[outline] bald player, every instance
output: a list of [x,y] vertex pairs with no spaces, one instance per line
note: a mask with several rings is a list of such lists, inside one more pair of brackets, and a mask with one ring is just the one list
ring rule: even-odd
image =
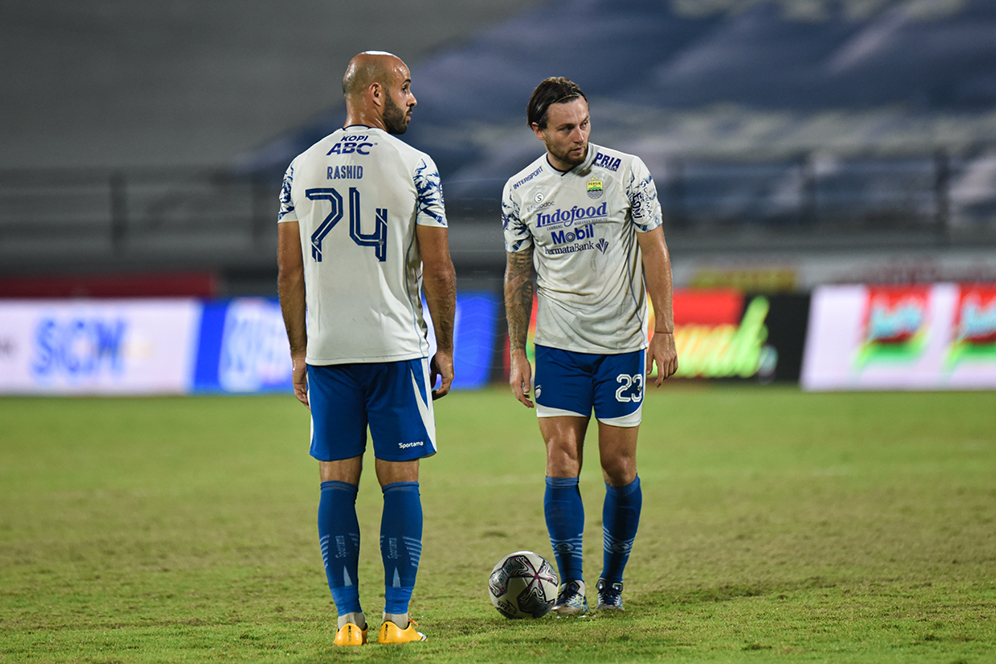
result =
[[[385,605],[378,635],[379,643],[403,643],[426,640],[407,615],[420,558],[423,517],[419,491],[419,459],[436,454],[433,400],[448,394],[453,379],[454,271],[448,248],[447,223],[439,175],[433,159],[395,137],[405,132],[415,104],[408,67],[396,55],[367,51],[351,59],[343,79],[347,116],[344,127],[324,138],[294,159],[284,176],[278,222],[278,289],[291,352],[295,396],[311,410],[311,455],[319,461],[321,488],[317,525],[327,579],[338,613],[336,646],[358,646],[367,642],[367,622],[359,600],[357,571],[360,535],[355,506],[369,426],[383,502],[380,542],[385,574]],[[437,347],[431,359],[422,307],[422,291],[432,319]]]

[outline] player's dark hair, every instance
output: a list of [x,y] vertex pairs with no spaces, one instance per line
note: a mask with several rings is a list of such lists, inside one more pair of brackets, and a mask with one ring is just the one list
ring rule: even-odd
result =
[[584,98],[587,103],[587,98],[578,86],[570,80],[564,77],[550,77],[541,82],[532,93],[527,108],[527,123],[531,128],[534,123],[541,129],[545,129],[547,122],[547,111],[552,104],[569,102],[577,98]]

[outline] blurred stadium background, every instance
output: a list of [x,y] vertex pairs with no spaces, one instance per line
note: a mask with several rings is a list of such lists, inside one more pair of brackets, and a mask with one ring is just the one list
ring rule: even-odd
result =
[[[524,123],[525,101],[538,80],[565,74],[579,83],[592,102],[593,141],[641,155],[657,181],[679,295],[676,308],[685,332],[685,376],[798,381],[814,388],[996,387],[996,21],[995,0],[530,0],[405,3],[381,0],[352,5],[311,0],[136,3],[11,0],[0,7],[0,43],[5,81],[0,129],[0,298],[8,298],[0,330],[0,364],[7,364],[6,391],[128,391],[112,377],[82,377],[81,369],[127,373],[126,363],[142,354],[100,307],[80,313],[80,299],[44,319],[30,298],[200,297],[178,335],[192,329],[185,391],[285,389],[279,320],[271,299],[275,294],[276,201],[282,171],[297,153],[341,124],[344,114],[338,83],[347,60],[362,49],[390,49],[409,63],[419,104],[406,140],[430,153],[440,166],[451,224],[451,247],[465,306],[463,344],[476,384],[502,376],[503,336],[499,296],[504,257],[498,210],[502,184],[542,149]],[[241,356],[228,349],[233,315],[247,332]],[[60,378],[44,372],[61,362],[68,376]]]

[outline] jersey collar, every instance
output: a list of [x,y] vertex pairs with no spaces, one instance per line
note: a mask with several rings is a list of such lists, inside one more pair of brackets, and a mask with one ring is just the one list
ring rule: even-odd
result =
[[580,176],[585,176],[590,171],[594,160],[599,150],[599,147],[589,142],[588,149],[585,160],[581,163],[566,171],[562,171],[554,167],[549,161],[548,155],[545,156],[546,165],[554,172],[562,176],[571,173]]

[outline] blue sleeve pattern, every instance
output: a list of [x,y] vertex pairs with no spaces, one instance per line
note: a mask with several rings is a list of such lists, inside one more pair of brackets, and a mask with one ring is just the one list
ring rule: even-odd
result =
[[285,173],[279,198],[279,205],[278,222],[282,220],[286,215],[295,211],[295,207],[292,199],[291,192],[293,183],[294,171],[294,164],[292,163],[288,168]]
[[506,251],[512,253],[519,252],[532,246],[532,236],[527,226],[520,220],[518,202],[512,198],[506,189],[502,199],[502,207],[501,211]]
[[648,232],[662,225],[662,214],[655,185],[651,175],[642,161],[636,158],[631,166],[626,191],[630,204],[630,215],[633,223],[639,232]]
[[445,206],[440,176],[437,168],[431,159],[424,158],[416,168],[413,179],[417,194],[416,209],[416,224],[423,224],[426,218],[434,220],[435,224],[428,224],[443,227],[447,227],[447,221],[445,213]]

